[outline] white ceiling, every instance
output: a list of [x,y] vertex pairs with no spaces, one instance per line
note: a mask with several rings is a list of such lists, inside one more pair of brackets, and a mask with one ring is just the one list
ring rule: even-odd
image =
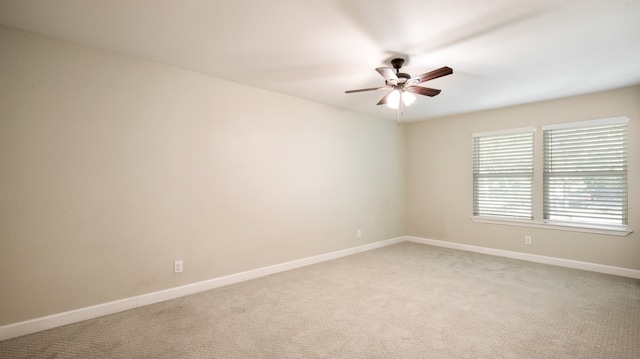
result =
[[640,0],[315,0],[0,0],[0,23],[6,25],[103,49],[111,50],[261,88],[383,118],[396,119],[393,110],[376,104],[386,91],[345,94],[345,90],[382,86],[384,81],[374,68],[389,65],[388,60],[397,56],[408,58],[403,71],[416,75],[444,66],[453,67],[454,74],[424,83],[424,86],[442,89],[442,93],[434,98],[421,97],[405,111],[403,121],[412,121],[574,95],[640,84]]

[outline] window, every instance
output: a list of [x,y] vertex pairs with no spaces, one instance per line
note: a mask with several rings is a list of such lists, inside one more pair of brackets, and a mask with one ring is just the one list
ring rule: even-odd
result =
[[627,225],[627,118],[593,121],[543,127],[544,149],[544,220],[550,221],[604,225]]
[[532,208],[533,164],[533,128],[511,132],[473,135],[473,158],[474,216],[481,216],[520,219],[533,219]]
[[[626,231],[628,222],[627,177],[627,117],[541,126],[542,139],[535,140],[536,131],[532,128],[473,135],[473,217],[477,219],[518,220],[520,224],[584,227],[615,231]],[[534,157],[534,153],[542,154]]]

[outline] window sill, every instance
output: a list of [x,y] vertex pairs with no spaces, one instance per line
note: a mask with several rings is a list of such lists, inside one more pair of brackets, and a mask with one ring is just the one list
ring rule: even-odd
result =
[[600,234],[619,236],[626,236],[633,232],[633,231],[627,229],[615,228],[603,226],[586,226],[582,227],[571,224],[545,223],[521,220],[515,220],[500,218],[485,218],[475,217],[471,216],[472,222],[481,223],[517,226],[566,231]]

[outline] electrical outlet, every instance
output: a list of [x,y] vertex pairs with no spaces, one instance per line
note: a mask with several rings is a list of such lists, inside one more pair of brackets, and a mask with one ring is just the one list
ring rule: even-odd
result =
[[362,230],[358,229],[360,230],[357,230],[357,238],[361,238],[362,236]]
[[181,273],[183,272],[183,260],[178,260],[174,261],[174,274]]
[[525,236],[524,239],[526,245],[531,245],[532,243],[532,237],[530,236]]

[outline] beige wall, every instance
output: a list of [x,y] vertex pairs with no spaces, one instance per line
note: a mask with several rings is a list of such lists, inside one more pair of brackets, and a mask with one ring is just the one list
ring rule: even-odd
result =
[[[526,105],[467,114],[410,124],[406,129],[407,231],[409,235],[492,248],[635,269],[640,269],[640,145],[640,86],[629,88]],[[472,173],[471,140],[473,133],[537,126],[546,124],[614,117],[629,116],[628,178],[629,182],[629,227],[636,231],[626,237],[472,222]],[[524,245],[524,235],[532,235],[533,245]]]
[[[350,112],[233,83],[176,68],[0,27],[0,326],[52,314],[400,236],[404,234],[403,128],[391,121],[371,118]],[[172,273],[173,260],[184,259],[185,272],[177,276]],[[363,238],[356,238],[356,230],[363,229]]]
[[[0,27],[0,326],[124,298],[408,234],[421,237],[630,268],[640,270],[640,236],[636,233],[623,237],[478,223],[471,222],[471,133],[624,115],[629,116],[630,227],[638,230],[640,201],[640,87],[420,122],[398,128],[393,121],[375,119],[326,106],[241,85],[171,67]],[[177,259],[185,260],[185,273],[172,275],[172,262]],[[532,235],[534,245],[524,246],[523,235]],[[364,238],[355,238],[356,229],[363,229]]]

